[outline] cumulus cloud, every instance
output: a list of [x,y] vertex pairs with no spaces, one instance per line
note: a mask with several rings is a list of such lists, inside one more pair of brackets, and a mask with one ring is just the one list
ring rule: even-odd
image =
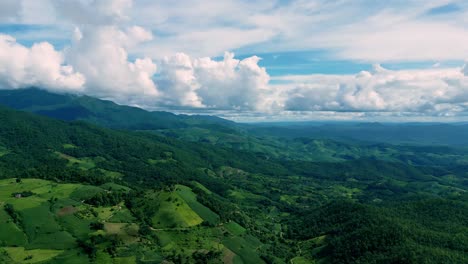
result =
[[60,90],[65,89],[73,91],[80,91],[85,81],[84,76],[76,71],[71,65],[64,65],[64,56],[62,52],[56,51],[52,45],[46,42],[38,43],[29,48],[17,43],[13,37],[6,35],[0,35],[0,84],[5,88],[21,88],[33,86],[42,87],[46,87],[52,90]]
[[[78,93],[114,100],[118,103],[136,105],[150,109],[166,108],[188,111],[200,110],[206,113],[219,113],[233,119],[244,117],[255,119],[281,116],[285,119],[306,118],[360,118],[380,116],[453,116],[468,115],[468,66],[457,68],[443,68],[440,64],[428,69],[391,71],[377,64],[371,70],[352,75],[336,75],[270,76],[264,67],[259,66],[260,58],[256,56],[240,59],[235,58],[234,53],[226,52],[221,59],[193,56],[195,50],[214,50],[217,54],[222,49],[231,49],[247,44],[255,44],[275,36],[282,40],[297,35],[304,36],[303,25],[309,26],[314,23],[301,23],[313,17],[317,21],[332,19],[320,15],[320,10],[335,9],[335,4],[314,3],[309,5],[307,1],[296,1],[290,6],[277,9],[260,4],[255,8],[270,15],[252,16],[240,30],[231,24],[237,17],[226,16],[227,27],[200,29],[191,33],[181,31],[167,38],[166,42],[179,41],[184,43],[162,43],[184,48],[185,53],[166,53],[171,49],[151,49],[151,58],[145,55],[143,44],[151,45],[163,41],[145,28],[135,25],[127,13],[134,3],[130,0],[61,0],[49,2],[55,6],[54,14],[61,17],[64,24],[75,29],[71,42],[62,50],[56,50],[50,43],[40,42],[28,47],[19,43],[12,36],[0,35],[0,87],[13,89],[34,86],[55,91]],[[362,30],[362,21],[338,31],[312,38],[305,38],[301,44],[317,47],[335,47],[347,57],[367,60],[406,57],[413,47],[404,43],[402,50],[381,45],[380,40],[366,37],[369,30]],[[381,15],[365,18],[374,29],[385,28],[389,22],[379,20],[390,15]],[[450,31],[441,26],[438,30],[454,33],[449,42],[457,42],[461,48],[449,56],[455,57],[466,50],[458,39],[461,31]],[[432,36],[412,34],[417,31],[424,32],[424,26],[410,27],[409,34],[428,42]],[[397,20],[392,12],[389,21],[397,23],[392,28],[396,33],[407,24],[404,18]],[[215,14],[202,23],[209,24],[222,18]],[[10,5],[10,9],[18,11],[12,1],[1,2],[0,7]],[[189,8],[184,8],[185,15],[199,15]],[[437,58],[444,59],[446,55],[429,51]],[[154,52],[159,52],[166,56],[154,56]],[[178,7],[173,10],[177,19]],[[6,18],[0,10],[0,19]],[[232,6],[237,6],[236,1],[231,1]],[[399,43],[387,42],[395,45],[399,47]],[[358,43],[360,47],[350,47]],[[352,31],[354,35],[346,34]]]
[[139,98],[155,98],[159,95],[157,88],[152,78],[157,69],[156,64],[148,57],[129,60],[128,49],[136,46],[143,42],[151,40],[153,36],[151,32],[139,26],[129,26],[121,25],[121,22],[129,20],[125,12],[133,5],[131,0],[97,0],[86,2],[76,0],[72,1],[59,1],[55,2],[57,13],[65,17],[76,27],[71,45],[66,49],[65,54],[66,61],[72,65],[75,69],[86,77],[86,82],[83,89],[84,93],[95,96],[113,99],[121,103],[138,102]]
[[70,45],[62,51],[55,51],[52,45],[46,42],[36,44],[29,49],[18,44],[6,36],[2,42],[4,55],[1,63],[5,68],[2,80],[4,88],[18,88],[30,86],[38,86],[45,89],[84,94],[109,99],[125,104],[132,104],[150,108],[161,106],[173,107],[215,109],[258,110],[265,109],[264,98],[269,96],[269,76],[265,69],[258,65],[260,58],[254,56],[241,60],[235,59],[233,53],[226,53],[222,60],[215,60],[207,57],[195,58],[183,53],[168,56],[161,60],[158,68],[152,59],[145,57],[130,59],[128,50],[137,47],[142,43],[153,39],[153,33],[139,26],[128,26],[126,12],[132,5],[132,1],[126,0],[84,1],[53,1],[58,16],[63,16],[75,29]]
[[169,104],[195,107],[201,107],[221,109],[240,109],[259,110],[261,107],[261,98],[268,90],[269,76],[265,69],[258,65],[260,58],[255,56],[240,60],[234,58],[234,54],[226,52],[222,60],[216,61],[210,58],[192,58],[186,54],[180,53],[170,57],[166,57],[161,64],[161,77],[159,83],[161,89],[165,94]]
[[85,92],[91,95],[102,97],[113,97],[121,101],[128,97],[137,96],[143,97],[148,96],[156,96],[158,92],[156,86],[151,78],[156,72],[156,65],[148,58],[140,58],[136,59],[132,62],[129,61],[126,48],[146,39],[151,35],[142,29],[132,28],[125,32],[114,26],[110,26],[88,27],[86,26],[81,29],[76,29],[75,36],[72,44],[65,52],[67,61],[79,72],[83,74],[86,78]]
[[391,112],[396,113],[407,112],[422,113],[428,115],[440,115],[455,114],[467,110],[468,102],[468,81],[466,66],[462,68],[390,71],[376,64],[372,72],[364,71],[356,75],[318,75],[287,77],[279,79],[297,82],[283,87],[282,104],[285,110],[306,111],[330,111],[353,112]]
[[66,20],[76,27],[71,44],[62,51],[56,51],[50,43],[46,42],[36,43],[29,48],[17,43],[15,39],[7,35],[0,36],[0,82],[4,88],[19,88],[35,86],[50,90],[86,94],[103,98],[110,98],[122,103],[128,103],[139,98],[156,98],[158,94],[157,88],[152,78],[158,68],[151,59],[146,57],[130,60],[127,50],[153,38],[152,33],[141,27],[121,25],[120,22],[127,20],[125,12],[132,4],[132,0],[111,0],[87,1],[71,0],[69,1],[54,1],[57,15],[66,17]]

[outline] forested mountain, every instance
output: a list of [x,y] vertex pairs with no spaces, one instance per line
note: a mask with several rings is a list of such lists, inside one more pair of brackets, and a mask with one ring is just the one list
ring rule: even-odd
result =
[[67,121],[81,120],[107,127],[120,129],[143,130],[151,130],[173,128],[181,128],[216,124],[230,125],[232,122],[219,118],[211,116],[198,116],[176,115],[169,112],[155,111],[157,112],[149,112],[139,108],[120,105],[110,101],[102,100],[87,96],[80,96],[68,94],[57,94],[34,88],[29,89],[11,90],[0,90],[0,104],[19,110],[27,111]]
[[254,126],[251,127],[252,132],[260,136],[271,136],[287,138],[295,138],[306,137],[341,140],[342,141],[353,142],[357,141],[363,143],[374,142],[382,142],[395,144],[432,145],[468,146],[468,140],[466,136],[468,132],[468,124],[464,123],[367,123],[349,122],[319,123],[298,122],[294,123],[267,123]]
[[[1,107],[0,114],[0,213],[0,262],[11,263],[211,263],[466,263],[468,248],[468,179],[467,169],[468,151],[463,148],[427,145],[422,140],[418,146],[333,140],[298,134],[265,135],[248,127],[212,118],[196,118],[148,112],[90,98],[39,93],[43,100],[30,96],[37,90],[25,90],[23,95],[12,101],[6,91],[2,91],[3,102],[18,109],[62,118],[66,121]],[[143,129],[140,122],[129,123],[130,113],[145,116],[156,126]],[[88,115],[79,116],[80,111],[61,111],[72,105],[82,107]],[[239,145],[225,139],[227,135],[235,136]],[[153,116],[168,115],[167,119],[149,119]],[[195,131],[209,131],[203,136]],[[111,130],[113,126],[124,130]]]
[[340,142],[379,143],[385,143],[417,145],[435,145],[468,146],[468,140],[465,136],[468,132],[468,125],[464,123],[393,123],[321,122],[304,122],[245,124],[239,124],[214,116],[176,115],[172,113],[159,111],[151,112],[136,107],[132,107],[116,104],[110,101],[102,100],[87,96],[80,96],[68,94],[57,94],[34,88],[29,89],[9,90],[0,90],[0,104],[19,110],[31,112],[67,121],[73,121],[80,120],[111,128],[134,130],[158,131],[170,136],[174,136],[193,141],[198,141],[227,143],[233,146],[240,141],[245,140],[246,135],[262,139],[269,137],[288,139],[307,138],[335,140]]
[[151,112],[138,108],[118,105],[110,101],[106,101],[86,96],[64,95],[56,94],[34,88],[15,90],[0,90],[0,104],[19,110],[31,112],[67,121],[85,121],[104,127],[128,130],[145,131],[185,141],[208,143],[213,145],[251,152],[268,157],[293,160],[318,161],[343,161],[362,158],[381,159],[418,164],[430,162],[464,164],[467,144],[468,125],[462,124],[441,124],[425,123],[391,124],[369,123],[287,123],[241,124],[211,116],[176,115],[168,112]]

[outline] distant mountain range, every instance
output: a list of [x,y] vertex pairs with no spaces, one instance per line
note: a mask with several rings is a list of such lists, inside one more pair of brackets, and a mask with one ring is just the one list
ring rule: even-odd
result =
[[31,112],[66,121],[84,121],[110,128],[116,129],[152,131],[173,137],[191,141],[202,141],[234,147],[259,138],[270,137],[287,139],[310,138],[340,141],[347,143],[388,143],[392,144],[468,146],[468,124],[458,123],[386,123],[371,122],[367,123],[335,122],[291,122],[256,124],[241,124],[214,116],[194,115],[177,115],[169,112],[159,111],[152,112],[140,108],[121,105],[112,102],[91,97],[66,94],[57,94],[34,88],[29,89],[9,90],[0,90],[0,105],[4,105],[18,110]]
[[[0,263],[213,263],[332,263],[465,263],[468,250],[468,150],[455,143],[467,143],[465,125],[441,124],[306,124],[239,124],[215,117],[176,115],[165,112],[151,112],[85,96],[59,95],[35,89],[0,91],[0,103],[11,107],[0,106]],[[458,146],[436,146],[433,142]]]
[[233,122],[224,119],[212,116],[188,115],[176,115],[172,113],[160,111],[150,112],[140,108],[120,105],[110,101],[102,100],[87,96],[80,96],[68,94],[57,94],[34,88],[29,89],[9,90],[0,90],[0,104],[19,110],[31,112],[67,121],[82,120],[111,128],[137,130],[152,130],[174,128],[182,128],[190,126],[199,126],[215,124],[222,125],[229,125]]

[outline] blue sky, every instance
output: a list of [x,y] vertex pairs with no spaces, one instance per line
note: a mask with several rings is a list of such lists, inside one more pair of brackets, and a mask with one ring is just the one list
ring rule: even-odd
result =
[[252,0],[188,0],[179,2],[152,0],[5,0],[0,3],[0,44],[4,54],[0,53],[0,81],[3,89],[19,89],[34,85],[53,91],[85,94],[150,109],[215,113],[237,120],[311,120],[319,119],[348,120],[362,119],[429,120],[464,120],[468,106],[468,73],[464,65],[468,55],[468,3],[464,1],[436,0],[391,0],[387,1],[353,0],[330,1],[324,0]]
[[443,15],[453,13],[462,12],[463,10],[457,3],[453,2],[451,3],[443,4],[439,6],[434,7],[428,10],[428,12],[426,13],[428,16],[432,16]]

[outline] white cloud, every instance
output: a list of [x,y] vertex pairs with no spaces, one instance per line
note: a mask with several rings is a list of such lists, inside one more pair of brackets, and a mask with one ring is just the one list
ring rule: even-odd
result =
[[129,49],[128,53],[149,56],[156,60],[180,52],[197,57],[222,55],[223,51],[240,49],[249,53],[326,49],[332,57],[343,59],[362,60],[380,63],[388,61],[435,60],[439,61],[465,59],[468,55],[467,41],[468,5],[462,1],[457,1],[458,11],[446,14],[430,15],[430,10],[450,3],[452,1],[440,0],[377,1],[355,0],[329,1],[325,0],[308,0],[280,1],[190,0],[182,1],[148,0],[5,0],[0,2],[0,21],[11,21],[23,23],[60,25],[59,27],[86,25],[117,25],[127,27],[136,24],[155,32],[155,38],[145,45],[140,45]]
[[112,25],[131,19],[125,14],[132,6],[133,0],[93,0],[89,1],[71,0],[57,0],[53,2],[59,17],[66,21],[70,21],[75,25]]
[[[144,50],[157,58],[159,49],[167,53],[183,51],[192,55],[215,56],[226,50],[244,48],[248,53],[325,49],[335,58],[375,62],[425,60],[458,60],[467,56],[468,48],[465,44],[468,40],[467,6],[462,4],[460,12],[434,17],[427,14],[432,8],[446,4],[448,1],[388,1],[384,3],[377,1],[290,1],[274,5],[270,2],[220,1],[213,5],[211,1],[185,1],[179,5],[168,5],[160,1],[145,2],[136,5],[135,13],[145,9],[141,18],[147,25],[163,32],[160,42],[148,47]],[[164,18],[160,20],[150,20],[155,12]],[[197,43],[197,45],[189,45],[185,43]]]
[[291,81],[292,83],[282,87],[282,104],[285,110],[306,111],[382,112],[397,113],[410,112],[436,116],[440,115],[455,114],[466,111],[468,104],[468,78],[461,68],[393,71],[376,66],[373,72],[364,71],[356,75],[326,75],[288,76],[277,79],[284,81]]
[[[190,0],[181,2],[114,0],[66,0],[34,2],[30,0],[23,0],[20,5],[13,1],[0,2],[0,20],[4,21],[60,24],[60,30],[75,30],[70,45],[60,52],[47,42],[39,42],[30,47],[19,44],[9,35],[0,35],[0,84],[6,88],[21,88],[35,85],[51,90],[81,93],[148,108],[199,109],[206,111],[219,111],[231,118],[272,118],[276,116],[294,119],[300,116],[307,118],[355,118],[401,116],[437,116],[452,117],[468,114],[468,68],[443,68],[445,60],[463,60],[468,53],[468,33],[465,29],[468,22],[463,16],[463,12],[450,14],[454,21],[450,21],[442,14],[431,20],[426,15],[428,9],[443,5],[447,1],[406,1],[407,8],[403,9],[396,4],[384,3],[379,6],[363,1],[290,1],[286,2],[225,0],[217,2],[202,0]],[[225,53],[223,59],[212,59],[227,50],[245,48],[252,51],[280,51],[318,49],[326,49],[335,57],[373,62],[433,60],[441,63],[429,69],[392,71],[376,65],[372,71],[351,75],[316,75],[270,77],[265,68],[259,66],[259,56],[236,59],[233,53]],[[42,15],[32,12],[35,6],[47,7],[53,5],[55,9]],[[17,33],[33,35],[29,40],[40,37],[45,31],[23,32]]]
[[268,0],[252,1],[245,1],[225,0],[221,1],[191,0],[174,2],[162,1],[135,1],[131,16],[137,19],[140,24],[148,28],[154,29],[156,37],[153,43],[145,45],[143,49],[136,49],[131,51],[138,54],[145,53],[157,59],[172,55],[178,52],[183,52],[191,56],[200,57],[208,56],[212,57],[222,55],[224,51],[261,43],[270,40],[276,36],[277,32],[268,27],[259,27],[249,22],[249,17],[253,16],[258,13],[266,12],[275,7],[276,3]]
[[21,8],[20,9],[18,18],[18,22],[26,24],[38,24],[42,25],[47,24],[52,24],[56,22],[56,14],[53,5],[52,0],[15,0]]
[[249,53],[323,49],[329,51],[331,56],[342,59],[354,59],[375,62],[421,60],[452,60],[466,57],[468,52],[466,45],[468,33],[466,15],[468,8],[466,4],[460,3],[460,11],[446,15],[442,14],[434,17],[427,14],[431,9],[448,3],[448,1],[432,0],[422,2],[418,0],[385,2],[358,0],[330,1],[322,0],[306,1],[302,0],[290,1],[244,1],[222,0],[213,2],[208,0],[189,0],[181,2],[168,2],[163,0],[135,1],[132,17],[146,27],[158,31],[154,42],[135,52],[144,52],[155,58],[179,52],[185,52],[192,56],[218,56],[225,50],[242,49]]
[[[233,53],[226,53],[223,60],[217,61],[207,57],[197,58],[181,53],[169,56],[161,61],[157,82],[153,78],[158,69],[155,62],[147,57],[129,59],[128,50],[137,47],[142,43],[153,40],[153,33],[139,26],[127,25],[128,18],[125,11],[132,5],[132,1],[113,0],[105,1],[56,1],[56,15],[66,17],[70,24],[76,26],[70,45],[62,52],[56,52],[50,44],[45,42],[33,46],[30,50],[17,44],[25,53],[29,52],[33,55],[23,59],[29,63],[29,67],[34,74],[22,74],[23,63],[12,69],[6,58],[2,64],[11,68],[4,76],[10,76],[4,84],[8,89],[36,85],[48,89],[79,93],[115,100],[120,103],[140,105],[146,107],[156,107],[160,106],[219,109],[258,110],[264,108],[261,98],[268,95],[269,76],[264,68],[258,66],[259,58],[255,56],[241,60],[235,59]],[[186,43],[203,42],[203,38],[190,40]],[[11,52],[11,58],[19,57],[18,52]],[[41,51],[47,60],[39,57]],[[217,37],[223,39],[229,35]],[[254,37],[255,33],[246,37]],[[64,75],[57,77],[58,73]]]
[[191,58],[187,54],[179,53],[173,56],[165,58],[162,63],[161,72],[161,77],[158,82],[162,91],[165,93],[165,104],[170,105],[178,105],[188,107],[204,107],[200,97],[198,96],[197,91],[200,87],[195,74],[194,66]]
[[148,38],[149,34],[140,29],[131,28],[126,33],[114,26],[101,26],[95,27],[83,26],[81,30],[77,29],[76,36],[71,46],[65,51],[67,62],[74,66],[75,69],[86,77],[86,85],[85,92],[91,95],[102,97],[112,96],[121,101],[128,97],[136,96],[138,97],[153,96],[157,96],[158,91],[151,77],[156,73],[156,65],[148,58],[141,58],[131,62],[128,59],[128,55],[126,48]]
[[16,0],[4,0],[0,2],[0,21],[3,22],[9,22],[13,20],[18,16],[21,9],[21,2],[20,2]]
[[[38,86],[45,89],[86,94],[103,98],[111,98],[122,103],[128,103],[139,98],[156,98],[158,94],[157,88],[152,78],[158,69],[152,60],[146,57],[129,60],[127,50],[141,43],[152,39],[152,33],[140,27],[120,25],[120,22],[127,20],[125,12],[133,2],[128,0],[77,1],[55,1],[57,15],[67,17],[67,21],[76,26],[71,45],[61,52],[55,50],[53,46],[46,42],[37,43],[30,48],[20,45],[10,36],[5,35],[0,38],[0,76],[4,88],[20,88],[32,86]],[[32,2],[24,0],[23,5],[23,12]]]
[[[468,46],[464,43],[468,43],[468,31],[465,26],[449,24],[444,22],[426,22],[406,21],[391,26],[381,25],[370,25],[366,22],[345,29],[340,32],[334,32],[334,36],[329,35],[325,35],[324,38],[328,37],[330,42],[336,41],[336,43],[346,43],[340,47],[341,51],[337,53],[337,57],[369,61],[410,61],[427,60],[431,61],[446,60],[459,60],[468,54]],[[329,42],[324,45],[334,45]],[[387,18],[383,17],[380,19],[384,20]]]
[[137,54],[147,54],[153,58],[160,59],[178,52],[183,52],[193,56],[201,57],[205,56],[209,56],[213,57],[221,54],[227,50],[233,50],[246,45],[252,45],[264,42],[272,38],[275,34],[273,30],[254,29],[241,29],[230,27],[219,27],[217,28],[211,28],[207,30],[195,30],[178,35],[162,38],[156,38],[155,42],[151,42],[141,47],[131,50]]
[[67,62],[73,65],[75,69],[86,77],[86,83],[83,92],[90,95],[113,99],[121,103],[126,103],[145,98],[155,98],[159,95],[157,88],[152,79],[157,69],[155,63],[148,57],[137,58],[132,61],[129,60],[128,49],[136,46],[143,42],[153,39],[152,33],[139,26],[129,26],[122,24],[129,19],[125,12],[132,6],[132,0],[104,0],[82,1],[76,0],[74,1],[54,1],[58,15],[63,16],[76,27],[71,46],[66,49],[65,53]]
[[265,96],[268,89],[269,76],[264,68],[258,67],[258,62],[260,58],[254,56],[243,60],[236,60],[233,53],[225,53],[223,60],[217,61],[211,59],[207,57],[204,58],[194,59],[185,54],[179,53],[174,56],[165,58],[161,66],[161,77],[159,83],[161,88],[166,94],[166,98],[171,104],[194,107],[201,107],[221,109],[241,109],[258,110],[262,107],[260,104],[262,96]]
[[0,83],[5,88],[21,88],[33,86],[42,87],[46,87],[52,90],[60,90],[65,89],[73,91],[79,91],[83,85],[85,80],[84,76],[74,70],[72,66],[68,65],[64,65],[64,57],[62,53],[55,50],[53,46],[46,42],[38,43],[29,48],[17,43],[13,37],[5,35],[0,35]]

